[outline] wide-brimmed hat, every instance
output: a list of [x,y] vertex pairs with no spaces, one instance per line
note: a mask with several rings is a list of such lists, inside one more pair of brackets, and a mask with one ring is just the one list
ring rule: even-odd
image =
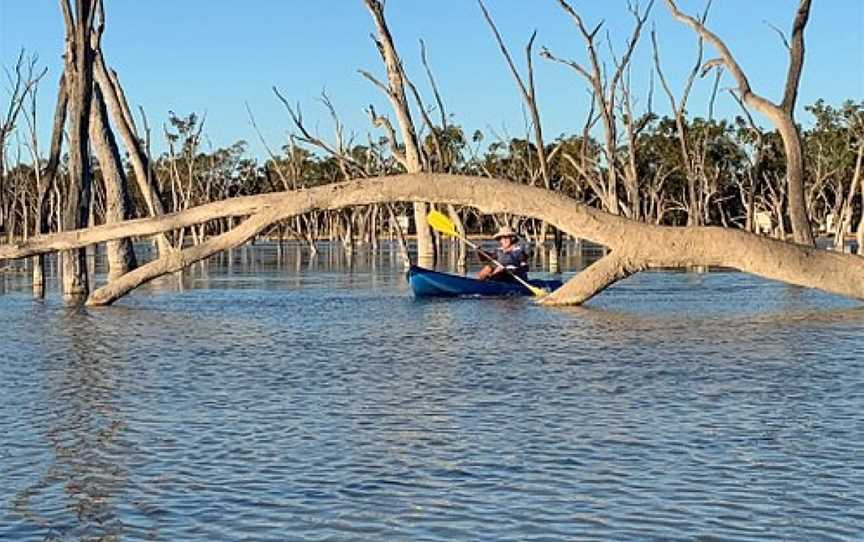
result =
[[507,237],[514,238],[518,238],[518,236],[514,230],[507,226],[503,226],[497,231],[493,237],[493,239],[497,240],[501,238]]

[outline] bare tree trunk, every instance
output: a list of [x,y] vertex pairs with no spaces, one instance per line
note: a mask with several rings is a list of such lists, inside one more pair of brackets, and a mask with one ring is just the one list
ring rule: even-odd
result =
[[[72,58],[67,63],[66,78],[70,83],[69,180],[63,219],[63,228],[68,231],[80,229],[87,224],[91,193],[92,177],[90,162],[88,134],[93,84],[93,57],[90,40],[95,8],[91,0],[76,0],[74,17],[67,0],[62,1],[66,21],[67,41],[67,54]],[[63,269],[62,292],[67,301],[76,301],[86,297],[89,289],[85,255],[85,251],[79,249],[62,254]]]
[[[677,140],[687,182],[687,226],[700,226],[704,224],[700,210],[701,195],[697,186],[697,173],[694,167],[694,162],[690,147],[688,143],[686,129],[686,108],[695,79],[701,69],[704,50],[704,41],[700,36],[697,46],[697,56],[695,64],[691,70],[687,79],[679,102],[675,97],[661,67],[656,30],[652,30],[651,34],[654,54],[655,67],[662,86],[669,100],[671,108],[674,114]],[[707,9],[699,22],[704,22],[708,14]]]
[[815,246],[815,240],[813,236],[807,209],[803,184],[804,174],[802,145],[799,130],[790,113],[789,118],[778,118],[775,122],[781,135],[785,150],[787,167],[788,205],[789,216],[795,241],[799,243]]
[[[388,84],[384,85],[366,72],[360,72],[385,92],[394,110],[402,137],[404,151],[401,155],[396,149],[396,141],[392,140],[392,149],[394,154],[409,174],[422,172],[422,164],[416,130],[411,115],[405,91],[406,77],[391,34],[387,25],[384,14],[384,2],[380,0],[364,0],[375,22],[377,31],[376,43],[387,72]],[[418,260],[421,265],[430,266],[434,265],[434,245],[431,231],[427,223],[428,205],[424,202],[414,202],[414,216],[417,239]]]
[[[36,216],[36,228],[37,236],[48,232],[50,209],[47,205],[50,191],[56,184],[62,149],[62,144],[68,104],[68,87],[65,76],[61,75],[53,120],[48,160],[44,172],[40,177],[37,189]],[[33,288],[34,296],[40,298],[44,297],[44,275],[45,259],[44,255],[38,255],[33,261]]]
[[[97,51],[94,64],[94,76],[121,139],[129,155],[137,186],[146,204],[150,216],[161,216],[165,211],[156,186],[156,175],[152,168],[148,157],[141,142],[135,132],[135,127],[121,87],[117,78],[111,74],[103,59],[101,51]],[[166,235],[162,234],[155,238],[160,255],[173,250]]]
[[[116,143],[109,127],[107,110],[101,93],[97,87],[94,91],[91,112],[90,137],[95,155],[100,165],[105,187],[105,198],[106,202],[105,219],[106,223],[121,222],[129,218],[129,201],[127,189],[127,181]],[[109,268],[108,280],[112,281],[136,267],[136,260],[131,241],[128,239],[108,241],[106,250]]]

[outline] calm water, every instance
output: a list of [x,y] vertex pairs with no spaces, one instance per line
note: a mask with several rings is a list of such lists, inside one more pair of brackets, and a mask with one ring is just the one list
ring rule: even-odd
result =
[[793,540],[864,540],[864,304],[731,273],[645,273],[609,290],[585,308],[544,310],[527,299],[415,301],[388,254],[347,267],[339,254],[297,259],[293,248],[277,262],[273,247],[242,251],[146,289],[105,310],[64,309],[53,292],[45,302],[33,301],[22,278],[0,275],[0,534],[2,540]]

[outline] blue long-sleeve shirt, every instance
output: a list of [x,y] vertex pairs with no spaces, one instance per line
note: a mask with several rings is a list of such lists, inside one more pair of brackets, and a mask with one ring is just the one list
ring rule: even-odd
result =
[[527,279],[527,274],[529,270],[529,262],[528,264],[529,255],[526,249],[520,244],[516,244],[506,251],[500,248],[496,249],[496,258],[507,270],[523,279]]

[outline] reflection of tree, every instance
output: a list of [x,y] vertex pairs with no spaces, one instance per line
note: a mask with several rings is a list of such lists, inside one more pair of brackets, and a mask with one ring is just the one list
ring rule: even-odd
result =
[[[82,311],[73,311],[61,318],[57,330],[64,343],[63,355],[54,357],[55,366],[40,371],[44,392],[40,409],[52,413],[44,434],[54,453],[54,460],[43,477],[19,493],[13,501],[13,509],[28,521],[46,528],[51,532],[97,540],[117,540],[123,531],[116,508],[117,500],[127,483],[128,473],[120,457],[120,438],[126,426],[121,411],[116,408],[116,385],[123,380],[117,372],[121,369],[112,353],[112,346],[97,334],[92,333],[93,319]],[[51,501],[55,499],[66,501],[62,507],[39,511],[35,499]],[[55,495],[60,486],[64,492]]]

